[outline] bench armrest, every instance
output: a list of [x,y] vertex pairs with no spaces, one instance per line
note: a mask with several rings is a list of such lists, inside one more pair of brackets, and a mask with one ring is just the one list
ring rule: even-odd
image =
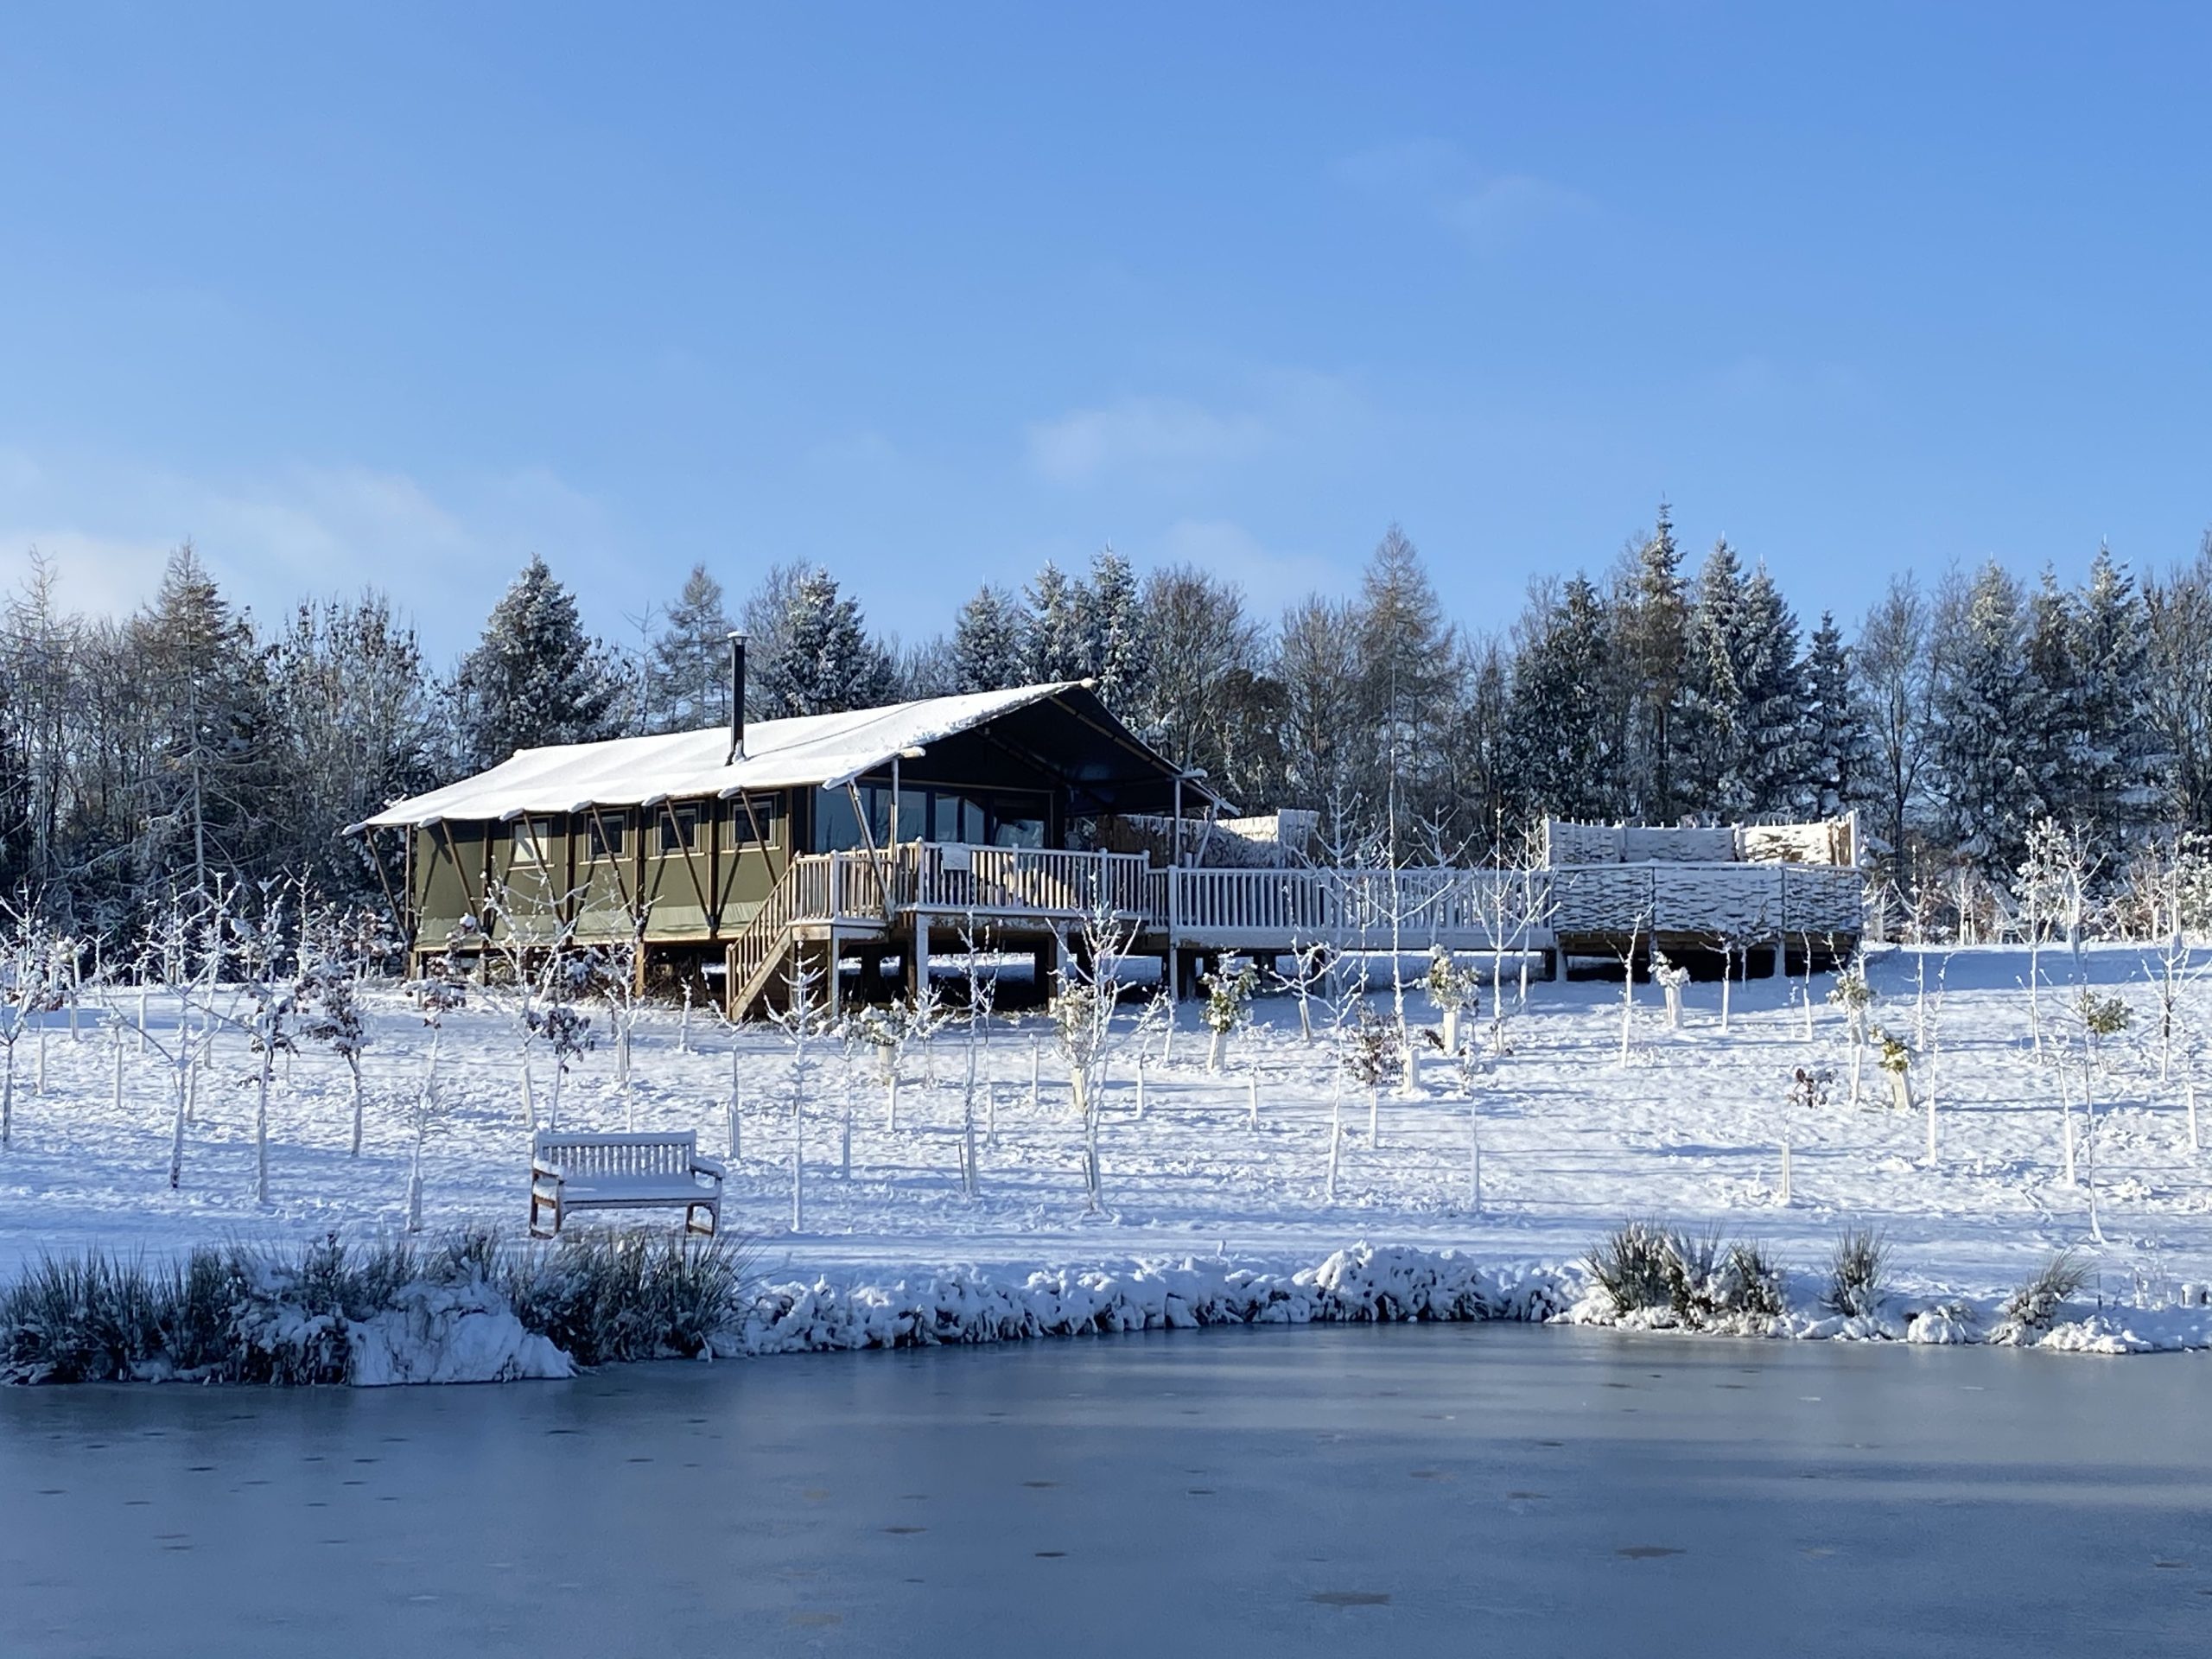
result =
[[695,1154],[692,1162],[692,1173],[710,1175],[718,1182],[725,1179],[725,1166],[721,1160],[702,1154]]
[[533,1179],[544,1178],[557,1181],[565,1180],[565,1172],[563,1166],[544,1162],[534,1157],[531,1163],[531,1172]]

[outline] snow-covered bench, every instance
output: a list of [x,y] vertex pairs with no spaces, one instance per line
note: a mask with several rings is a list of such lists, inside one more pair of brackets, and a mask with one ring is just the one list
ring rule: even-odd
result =
[[[542,1131],[534,1136],[531,1181],[531,1234],[538,1238],[557,1234],[567,1211],[597,1208],[683,1207],[687,1232],[711,1235],[717,1231],[724,1170],[721,1161],[698,1154],[695,1132],[597,1134]],[[550,1212],[550,1230],[541,1229],[541,1211]]]

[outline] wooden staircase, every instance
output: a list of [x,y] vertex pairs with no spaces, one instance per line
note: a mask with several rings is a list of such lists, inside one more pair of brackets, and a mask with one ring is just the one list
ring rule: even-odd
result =
[[758,910],[727,945],[725,964],[728,1017],[734,1021],[788,1003],[791,964],[804,943],[826,941],[833,952],[837,940],[854,938],[880,938],[888,935],[888,910],[879,865],[866,855],[830,853],[796,855]]

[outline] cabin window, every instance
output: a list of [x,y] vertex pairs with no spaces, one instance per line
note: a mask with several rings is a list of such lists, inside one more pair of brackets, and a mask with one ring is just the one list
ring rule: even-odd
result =
[[814,850],[823,852],[857,849],[863,845],[859,822],[849,792],[842,789],[820,791],[817,797],[812,839]]
[[512,855],[515,865],[546,866],[550,864],[552,844],[551,822],[548,817],[517,819],[512,827]]
[[942,843],[977,844],[986,840],[986,815],[984,806],[979,802],[952,791],[931,791],[929,839]]
[[733,846],[760,845],[772,849],[782,846],[780,798],[773,796],[753,799],[749,804],[743,799],[733,800],[729,807]]
[[702,816],[698,806],[688,804],[664,809],[659,817],[659,849],[662,855],[694,852],[699,850],[699,833]]
[[1042,849],[1046,842],[1046,820],[1040,812],[1025,804],[1000,803],[992,816],[990,845],[1017,849]]
[[594,861],[607,861],[619,859],[622,855],[624,823],[622,815],[609,817],[602,812],[586,816],[584,825],[587,857]]
[[[900,838],[1018,848],[1041,848],[1046,844],[1047,821],[1045,798],[1033,793],[1007,793],[979,798],[949,789],[902,789],[897,831]],[[850,791],[842,789],[819,791],[811,844],[816,852],[859,849],[866,845]],[[875,846],[887,846],[892,842],[891,790],[880,785],[861,785],[857,790]]]

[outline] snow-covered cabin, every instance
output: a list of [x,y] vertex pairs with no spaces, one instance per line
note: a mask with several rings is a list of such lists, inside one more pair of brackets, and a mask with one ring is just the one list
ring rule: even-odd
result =
[[526,749],[482,773],[391,805],[353,830],[406,834],[404,906],[418,960],[454,946],[477,952],[566,938],[580,943],[638,942],[641,969],[702,967],[722,974],[735,1012],[777,999],[794,951],[809,944],[859,958],[865,976],[893,956],[912,963],[917,941],[977,915],[991,925],[995,944],[1058,953],[1071,929],[1099,904],[1133,921],[1146,912],[1146,857],[1093,851],[1102,817],[1200,818],[1218,810],[1217,796],[1128,730],[1085,683],[1068,682],[670,734]]
[[1549,972],[1562,957],[1716,952],[1740,963],[1845,955],[1857,944],[1862,896],[1850,823],[1707,829],[1548,823],[1542,860],[1528,868],[1328,868],[1309,863],[1313,825],[1299,814],[1233,821],[1201,776],[1183,772],[1116,719],[1088,683],[1072,681],[682,734],[526,749],[483,773],[392,805],[353,829],[406,836],[404,911],[417,962],[442,952],[526,954],[557,941],[635,944],[640,982],[664,970],[704,973],[734,1018],[779,1003],[803,976],[834,1003],[849,966],[862,995],[883,991],[890,963],[914,985],[931,957],[975,934],[995,950],[1033,951],[1040,983],[1092,918],[1104,912],[1130,952],[1155,955],[1178,987],[1192,988],[1203,960],[1228,951],[1277,956],[1325,944],[1351,950],[1502,950],[1541,953]]

